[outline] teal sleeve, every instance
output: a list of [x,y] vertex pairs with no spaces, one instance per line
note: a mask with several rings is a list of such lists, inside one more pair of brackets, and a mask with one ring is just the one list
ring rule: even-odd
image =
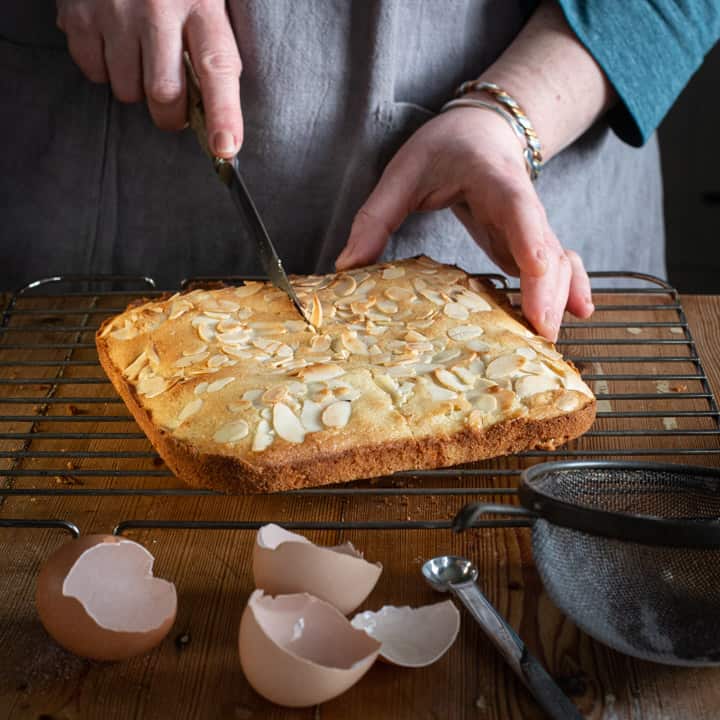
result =
[[720,0],[558,0],[570,27],[598,63],[617,92],[620,102],[608,115],[610,125],[622,140],[636,146],[642,145],[656,128],[720,35]]

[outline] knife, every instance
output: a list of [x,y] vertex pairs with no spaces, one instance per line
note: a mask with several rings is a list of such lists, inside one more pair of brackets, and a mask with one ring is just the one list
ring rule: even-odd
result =
[[189,55],[186,51],[184,57],[188,82],[188,123],[195,132],[202,148],[212,160],[216,172],[221,181],[227,186],[244,224],[254,241],[262,265],[272,284],[285,292],[305,322],[314,327],[309,314],[300,301],[291,284],[284,269],[280,258],[272,242],[239,171],[238,156],[228,160],[215,156],[210,149],[207,137],[204,112],[198,79],[191,62]]

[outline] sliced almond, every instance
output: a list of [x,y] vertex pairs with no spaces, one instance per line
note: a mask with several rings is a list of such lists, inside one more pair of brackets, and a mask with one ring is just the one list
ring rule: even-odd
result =
[[445,350],[439,352],[431,359],[435,363],[441,363],[441,364],[449,362],[459,357],[463,353],[459,348],[455,347],[456,348],[449,348]]
[[474,385],[476,377],[470,370],[462,366],[452,366],[452,372],[459,378],[461,382],[470,387]]
[[321,417],[323,405],[308,399],[305,399],[303,403],[300,420],[304,428],[307,432],[315,432],[322,431],[324,428],[321,422]]
[[450,318],[458,320],[466,320],[469,316],[468,309],[463,305],[453,301],[445,303],[443,309],[443,313]]
[[188,367],[196,363],[202,362],[208,358],[210,354],[209,352],[202,352],[197,354],[184,357],[177,360],[174,364],[174,366],[179,368]]
[[402,277],[405,275],[405,271],[404,267],[400,266],[395,266],[391,265],[386,268],[382,271],[382,275],[383,279],[388,280],[394,280]]
[[466,345],[467,348],[475,352],[479,352],[483,353],[488,352],[491,348],[490,344],[484,341],[480,340],[476,338],[467,342]]
[[[424,297],[435,305],[440,306],[446,304],[445,298],[438,292],[430,289],[424,288],[417,291]],[[415,279],[419,280],[420,278]]]
[[321,302],[317,294],[313,294],[312,301],[312,305],[310,315],[310,323],[316,328],[320,328],[323,321],[323,310]]
[[288,388],[286,384],[282,384],[271,387],[262,394],[261,399],[262,402],[270,405],[280,402],[285,402],[290,396]]
[[188,311],[193,309],[193,304],[186,299],[179,298],[170,305],[168,320],[174,320],[178,318]]
[[567,391],[561,394],[557,399],[556,397],[554,404],[561,412],[572,412],[578,409],[581,404],[581,399],[575,392]]
[[213,436],[213,440],[218,443],[231,443],[239,441],[249,434],[249,425],[245,420],[239,419],[225,424],[218,429]]
[[524,375],[515,381],[514,389],[517,395],[522,399],[540,393],[559,388],[561,384],[557,378],[540,375]]
[[354,277],[348,274],[340,274],[335,282],[331,286],[332,289],[335,295],[339,297],[344,297],[353,294],[357,287],[357,283]]
[[158,396],[167,390],[169,385],[168,381],[160,375],[152,375],[144,377],[140,377],[136,386],[139,393],[143,395],[148,399],[151,399]]
[[379,311],[385,314],[392,315],[398,312],[399,307],[397,303],[391,300],[381,298],[376,302],[376,306]]
[[441,368],[434,371],[433,374],[437,381],[442,385],[452,390],[459,392],[464,392],[469,389],[469,388],[458,379],[457,376],[443,368]]
[[427,390],[433,402],[443,402],[456,399],[458,396],[457,392],[453,391],[429,381],[426,385]]
[[205,343],[200,341],[196,341],[193,345],[188,345],[183,348],[182,355],[186,357],[197,355],[204,352],[208,349],[208,345]]
[[276,403],[273,407],[273,427],[278,436],[291,443],[302,443],[305,436],[305,431],[301,422],[288,406],[283,403]]
[[486,376],[490,379],[496,379],[506,377],[512,377],[520,373],[526,361],[524,357],[515,353],[509,353],[504,355],[499,356],[489,363],[486,370]]
[[235,381],[236,378],[233,376],[225,376],[227,377],[220,378],[210,383],[207,387],[207,393],[213,393],[218,392],[231,383]]
[[325,352],[330,349],[331,343],[331,337],[328,335],[316,335],[311,338],[310,343],[311,349],[315,352]]
[[135,380],[145,365],[148,364],[149,360],[147,353],[143,350],[135,359],[131,364],[127,366],[123,373],[125,377],[131,380]]
[[415,298],[415,292],[409,288],[398,286],[392,286],[384,290],[385,297],[392,301],[401,302],[406,302],[414,298]]
[[322,412],[322,421],[326,427],[340,428],[345,426],[349,420],[351,412],[351,403],[347,401],[339,401],[331,404]]
[[356,354],[367,355],[368,353],[368,346],[358,338],[356,333],[345,331],[341,333],[341,339],[344,346],[349,352]]
[[483,328],[476,325],[462,325],[451,328],[447,331],[448,336],[452,339],[463,343],[481,336],[484,332]]
[[229,359],[226,355],[222,353],[218,353],[211,356],[207,361],[208,367],[213,368],[217,368],[221,367],[227,363]]
[[491,413],[497,411],[498,400],[495,396],[488,394],[480,394],[475,397],[472,400],[473,407],[477,410],[484,413]]
[[201,408],[203,404],[203,398],[197,398],[187,403],[180,412],[178,416],[178,420],[181,424],[198,412]]
[[256,282],[248,282],[234,289],[234,294],[236,297],[245,299],[255,294],[259,291],[264,287],[264,283]]
[[132,339],[136,337],[138,333],[138,329],[133,325],[126,321],[125,327],[110,332],[110,336],[118,340],[128,340]]
[[470,290],[464,289],[455,298],[455,300],[473,312],[487,312],[492,310],[492,307],[486,299]]
[[235,414],[249,411],[253,407],[252,403],[242,400],[238,402],[231,402],[226,405],[228,411]]
[[263,419],[258,424],[253,440],[252,451],[256,452],[260,452],[268,448],[273,442],[274,436],[267,420]]
[[205,393],[209,387],[209,383],[206,381],[202,381],[195,386],[194,390],[194,394],[199,396]]

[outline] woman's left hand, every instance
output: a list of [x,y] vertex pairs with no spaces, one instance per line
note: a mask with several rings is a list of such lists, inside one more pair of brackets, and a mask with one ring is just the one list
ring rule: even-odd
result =
[[523,313],[539,333],[551,340],[556,339],[565,308],[580,318],[587,318],[593,311],[589,279],[579,256],[572,251],[564,249],[550,227],[544,209],[527,173],[520,143],[504,119],[487,110],[467,107],[454,109],[436,117],[419,129],[401,148],[388,165],[379,182],[355,218],[347,244],[335,263],[338,270],[371,263],[380,256],[390,236],[411,212],[451,208],[478,244],[505,273],[520,277]]

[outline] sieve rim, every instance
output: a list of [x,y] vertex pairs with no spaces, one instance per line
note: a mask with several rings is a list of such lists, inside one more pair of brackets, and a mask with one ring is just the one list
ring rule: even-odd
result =
[[657,463],[610,461],[558,461],[537,464],[522,471],[518,494],[521,504],[536,516],[556,525],[609,538],[657,546],[699,548],[720,548],[720,518],[703,523],[590,508],[558,499],[536,488],[535,482],[550,473],[574,470],[596,470],[613,471],[642,470],[712,478],[720,485],[720,470],[703,466],[693,466],[676,463]]

